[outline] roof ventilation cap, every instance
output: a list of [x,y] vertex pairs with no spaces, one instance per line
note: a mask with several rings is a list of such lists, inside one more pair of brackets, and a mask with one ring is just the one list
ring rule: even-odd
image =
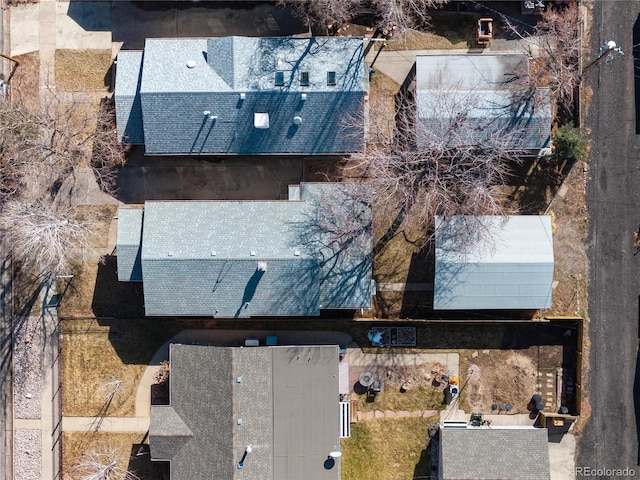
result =
[[302,93],[301,96],[301,100],[304,101],[307,99],[307,95],[306,93]]
[[267,270],[267,262],[263,261],[259,261],[257,267],[257,271],[264,272],[268,271]]
[[269,127],[269,114],[267,113],[254,113],[254,127],[260,129],[268,129]]
[[195,68],[197,64],[195,60],[194,60],[191,59],[186,62],[186,66],[190,69],[191,69]]
[[301,125],[303,123],[302,118],[302,117],[297,115],[293,117],[293,124],[296,125]]
[[240,92],[240,100],[245,100],[246,98],[246,93],[242,92],[241,94]]

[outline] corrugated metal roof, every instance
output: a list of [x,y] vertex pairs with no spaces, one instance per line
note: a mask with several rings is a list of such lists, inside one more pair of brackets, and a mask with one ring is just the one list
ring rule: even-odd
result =
[[[151,412],[150,445],[152,459],[171,460],[171,478],[201,480],[215,478],[240,479],[249,477],[258,480],[339,479],[339,469],[327,470],[323,466],[329,452],[339,445],[338,396],[338,346],[288,346],[245,348],[213,347],[172,344],[171,349],[171,407],[153,407]],[[180,418],[181,422],[163,423],[167,409],[172,409]],[[247,445],[252,445],[252,451],[246,458],[242,470],[236,468]],[[194,434],[185,443],[183,424]],[[172,438],[175,443],[173,450],[167,447]],[[236,377],[242,377],[241,383],[236,382]]]
[[436,258],[434,296],[434,310],[517,309],[550,308],[554,265],[551,220],[549,216],[485,216],[475,217],[454,216],[436,218]]
[[[365,69],[363,38],[288,38],[225,37],[209,39],[146,39],[140,91],[145,146],[148,154],[342,153],[361,150],[364,145],[364,124],[353,124],[346,119],[362,117],[365,94],[368,90],[368,76]],[[128,61],[121,65],[119,60],[116,87],[118,93],[121,76],[126,90],[133,73]],[[254,113],[269,113],[269,129],[256,129],[253,125]],[[328,85],[327,74],[330,70],[336,72],[336,86]],[[284,72],[284,85],[276,86],[275,77],[277,71]],[[301,85],[300,72],[309,72],[309,86]],[[293,124],[293,116],[302,117],[302,125]],[[122,109],[128,107],[123,94]]]
[[535,428],[483,428],[449,429],[440,429],[440,455],[442,480],[544,480],[550,478],[550,471],[547,429]]
[[513,92],[514,77],[517,72],[521,74],[528,72],[528,60],[526,56],[518,54],[483,55],[429,55],[416,57],[416,92],[417,114],[427,132],[437,137],[447,138],[454,127],[462,132],[458,138],[463,138],[465,142],[491,143],[509,138],[509,147],[514,150],[534,150],[549,147],[552,115],[551,102],[548,89],[535,89],[524,96],[523,91]]

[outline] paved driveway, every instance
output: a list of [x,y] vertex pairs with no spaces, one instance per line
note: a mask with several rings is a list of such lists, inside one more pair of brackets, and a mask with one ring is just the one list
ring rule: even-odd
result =
[[301,157],[258,158],[254,157],[233,157],[214,163],[205,159],[182,157],[145,157],[139,148],[132,155],[128,166],[121,170],[118,178],[119,192],[118,199],[126,204],[141,203],[147,200],[274,200],[282,198],[288,192],[288,185],[298,183],[302,180],[303,170],[303,161]]
[[[111,22],[112,38],[114,42],[123,42],[122,49],[143,49],[145,38],[164,37],[201,37],[234,35],[251,36],[281,36],[305,33],[307,29],[291,14],[290,10],[270,4],[259,3],[237,4],[229,4],[217,2],[136,2],[114,1],[111,5]],[[78,2],[91,4],[92,2]]]

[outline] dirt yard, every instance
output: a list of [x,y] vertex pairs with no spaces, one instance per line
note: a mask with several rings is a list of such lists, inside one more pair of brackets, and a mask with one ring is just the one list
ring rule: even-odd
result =
[[540,346],[522,350],[477,350],[461,353],[460,363],[461,379],[461,408],[468,412],[491,413],[493,404],[501,407],[512,404],[511,413],[527,413],[530,400],[534,393],[541,393],[548,408],[555,409],[556,393],[556,370],[562,367],[563,352],[561,346]]

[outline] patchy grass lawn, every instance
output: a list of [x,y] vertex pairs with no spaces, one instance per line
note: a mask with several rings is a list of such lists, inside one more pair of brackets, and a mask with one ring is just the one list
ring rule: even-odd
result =
[[87,49],[76,50],[58,49],[55,53],[55,71],[56,85],[57,89],[65,91],[107,91],[111,83],[110,77],[112,58],[110,50]]
[[473,30],[476,21],[473,17],[444,12],[432,12],[432,17],[431,24],[427,32],[423,32],[414,30],[410,30],[402,35],[393,38],[388,41],[385,49],[390,50],[416,50],[431,49],[435,50],[456,49],[466,49],[474,45]]
[[[138,319],[134,320],[61,320],[61,328],[63,333],[62,352],[64,386],[63,391],[63,410],[67,416],[135,416],[135,402],[138,385],[148,363],[159,348],[170,338],[183,329],[178,323],[167,320],[149,319]],[[123,382],[111,403],[108,402],[109,387],[107,383],[119,380]]]
[[438,416],[429,418],[401,418],[368,420],[351,425],[351,438],[341,439],[342,458],[342,480],[412,480],[416,478],[428,478],[431,473],[429,457],[427,453],[427,448],[429,440],[428,431],[430,425],[438,422]]
[[[154,480],[162,477],[158,464],[151,462],[148,447],[148,439],[144,433],[112,433],[102,432],[98,433],[92,432],[64,432],[62,439],[62,459],[63,479],[79,479],[83,472],[77,466],[85,452],[107,452],[112,460],[117,461],[117,468],[131,471],[142,480]],[[137,455],[139,448],[145,444],[143,455]],[[114,476],[114,480],[125,480],[124,475]]]

